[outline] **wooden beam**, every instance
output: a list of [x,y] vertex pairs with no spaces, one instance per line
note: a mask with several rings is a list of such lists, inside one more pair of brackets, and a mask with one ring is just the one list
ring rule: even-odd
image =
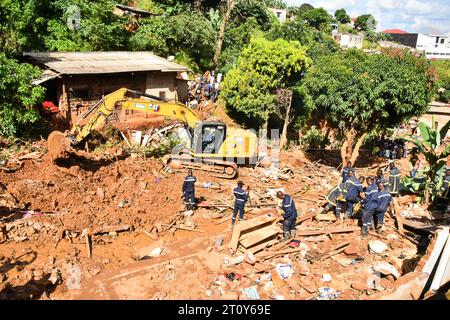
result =
[[270,226],[260,229],[254,232],[249,233],[240,239],[239,242],[246,248],[248,248],[267,239],[276,235],[281,232],[281,230],[278,226],[274,225],[270,225]]
[[253,254],[273,245],[279,242],[278,240],[274,239],[269,241],[258,245],[248,248],[248,251],[252,252]]
[[400,213],[400,207],[396,198],[394,196],[393,198],[393,202],[394,214],[396,219],[397,225],[398,230],[400,234],[404,235],[403,220]]
[[276,221],[276,217],[269,214],[265,214],[249,220],[235,224],[233,228],[232,237],[229,244],[229,248],[236,252],[238,246],[240,237],[243,232],[266,224],[270,224]]
[[342,233],[359,231],[361,227],[355,226],[350,226],[348,227],[338,227],[325,229],[317,230],[297,230],[296,235],[299,236],[308,236],[326,234]]

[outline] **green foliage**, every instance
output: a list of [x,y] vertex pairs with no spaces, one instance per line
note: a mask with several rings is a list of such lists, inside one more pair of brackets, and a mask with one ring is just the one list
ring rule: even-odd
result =
[[329,139],[326,133],[323,133],[314,125],[306,131],[302,138],[301,145],[302,143],[303,148],[307,149],[312,148],[323,148],[330,143]]
[[341,9],[336,10],[334,15],[337,21],[343,24],[346,24],[350,22],[350,17],[347,13],[345,9],[341,8]]
[[0,53],[0,135],[10,136],[23,134],[27,126],[37,123],[40,118],[38,111],[31,107],[43,101],[44,95],[44,88],[39,86],[32,86],[31,81],[39,77],[41,73],[40,69],[27,64],[22,64],[13,59],[8,59],[4,53]]
[[331,31],[331,24],[333,20],[332,18],[325,9],[321,8],[315,8],[317,9],[312,9],[308,10],[301,14],[301,18],[305,20],[308,25],[318,30],[329,32]]
[[347,24],[340,24],[338,28],[338,31],[342,33],[345,33],[358,34],[358,31],[354,29],[351,25]]
[[213,55],[214,46],[216,38],[216,33],[212,26],[211,21],[197,11],[188,11],[168,17],[153,17],[143,20],[140,29],[130,38],[130,45],[133,50],[150,50],[161,56],[174,55],[182,51],[186,56],[187,52],[194,62],[201,68],[208,68]]
[[377,23],[377,22],[374,17],[370,14],[363,14],[365,15],[358,16],[354,24],[354,25],[356,29],[364,31],[375,30]]
[[272,28],[266,35],[267,39],[273,40],[281,38],[290,41],[299,41],[304,46],[308,47],[308,55],[314,60],[320,56],[332,54],[338,50],[338,47],[329,34],[315,29],[306,24],[301,17],[297,17],[293,20],[289,20],[281,24],[275,24]]
[[410,135],[407,135],[407,140],[411,141],[415,146],[413,151],[414,155],[421,154],[424,156],[429,165],[429,169],[426,173],[426,180],[424,185],[425,191],[425,202],[428,202],[429,199],[434,200],[439,187],[440,177],[439,177],[445,167],[446,163],[445,159],[450,155],[450,146],[444,142],[444,138],[450,128],[450,120],[439,131],[433,128],[430,128],[426,123],[420,122],[418,126],[420,135],[420,139]]
[[276,89],[281,88],[295,87],[302,77],[304,72],[312,62],[306,54],[306,48],[302,46],[296,41],[289,42],[282,39],[271,41],[261,38],[252,38],[249,45],[243,51],[239,58],[237,67],[231,69],[224,79],[222,90],[222,96],[226,103],[227,108],[244,114],[248,117],[254,118],[258,124],[262,124],[268,120],[269,116],[275,112],[275,95]]
[[388,51],[384,54],[376,55],[368,55],[358,50],[348,50],[318,59],[315,66],[309,70],[305,79],[306,90],[313,100],[317,110],[323,114],[330,124],[344,132],[354,129],[360,134],[383,128],[394,127],[413,117],[422,115],[427,109],[433,86],[433,78],[429,71],[429,65],[425,59],[419,59],[405,51]]
[[450,102],[450,60],[434,60],[431,62],[435,70],[437,77],[437,87],[440,91],[436,98],[444,102]]
[[229,23],[234,27],[236,27],[245,22],[248,18],[252,17],[256,19],[260,29],[264,31],[269,30],[271,26],[273,21],[271,13],[268,10],[266,5],[259,0],[238,0],[232,12]]
[[272,8],[283,9],[287,9],[287,4],[282,0],[262,0],[262,1],[267,7]]

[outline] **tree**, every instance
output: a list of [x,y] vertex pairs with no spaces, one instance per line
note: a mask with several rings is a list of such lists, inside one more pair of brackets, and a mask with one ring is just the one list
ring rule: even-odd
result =
[[321,8],[316,8],[318,9],[312,9],[305,11],[307,12],[302,13],[301,18],[305,20],[309,26],[313,27],[318,30],[325,31],[329,31],[331,26],[332,20],[332,18],[325,9]]
[[426,176],[424,187],[424,203],[429,204],[430,200],[434,200],[435,197],[439,188],[439,175],[445,167],[446,163],[445,159],[450,155],[450,145],[445,144],[444,139],[450,127],[450,120],[439,130],[436,128],[430,128],[425,122],[420,122],[418,126],[421,137],[421,139],[409,135],[405,138],[411,142],[416,146],[413,150],[413,155],[421,154],[424,156],[429,166],[429,170],[426,171],[425,178]]
[[213,67],[215,68],[218,66],[219,60],[221,53],[223,41],[224,40],[225,30],[233,9],[237,1],[233,0],[227,0],[227,8],[223,18],[220,30],[218,34],[217,42],[216,44],[216,48],[213,60]]
[[334,15],[337,21],[343,24],[346,24],[350,22],[350,17],[347,13],[345,9],[341,8],[341,9],[336,10]]
[[298,7],[298,11],[296,13],[300,15],[301,15],[306,12],[315,8],[310,4],[306,3],[304,3]]
[[31,81],[39,77],[41,73],[39,68],[7,58],[4,53],[0,53],[0,134],[7,136],[11,136],[21,134],[28,125],[36,123],[40,118],[38,111],[32,107],[43,101],[45,91],[43,87],[32,85]]
[[370,14],[363,14],[365,15],[358,16],[354,24],[355,28],[361,31],[365,31],[374,30],[376,29],[377,22],[374,17]]
[[325,119],[345,137],[341,149],[342,161],[349,157],[353,164],[358,156],[359,148],[366,135],[377,129],[382,130],[394,127],[408,120],[414,116],[419,116],[426,112],[428,103],[431,99],[434,85],[434,78],[428,62],[424,59],[417,58],[406,51],[388,50],[379,55],[368,55],[361,51],[355,50],[350,50],[323,57],[316,60],[316,65],[308,71],[304,83],[305,89],[313,101],[317,112],[324,115]]
[[[282,39],[271,41],[261,38],[252,38],[249,45],[243,51],[239,58],[237,67],[231,69],[225,77],[222,88],[222,95],[228,109],[238,112],[251,119],[253,123],[266,129],[268,120],[271,115],[276,113],[276,93],[277,89],[286,88],[295,88],[298,84],[304,73],[312,62],[306,54],[306,48],[301,46],[299,42],[295,41],[290,42]],[[300,109],[302,105],[293,105],[291,109]],[[285,118],[290,119],[289,114]]]

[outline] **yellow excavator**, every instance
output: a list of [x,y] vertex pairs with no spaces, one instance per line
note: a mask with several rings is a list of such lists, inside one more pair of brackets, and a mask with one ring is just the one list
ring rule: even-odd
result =
[[212,172],[214,176],[225,178],[234,178],[237,174],[237,164],[255,163],[257,156],[257,135],[253,132],[237,128],[229,128],[223,122],[201,121],[193,111],[178,101],[167,101],[154,96],[142,93],[125,88],[121,88],[107,95],[93,106],[72,126],[71,130],[64,133],[57,131],[52,132],[48,138],[48,147],[50,155],[53,161],[64,156],[67,150],[85,140],[92,131],[100,127],[114,112],[120,105],[122,109],[135,110],[179,120],[184,123],[187,131],[188,141],[183,150],[176,153],[172,152],[169,162],[176,168],[188,168]]

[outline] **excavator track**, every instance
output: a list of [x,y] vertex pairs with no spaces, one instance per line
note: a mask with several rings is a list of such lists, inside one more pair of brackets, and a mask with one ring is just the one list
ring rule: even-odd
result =
[[185,155],[172,155],[168,163],[174,170],[180,171],[188,169],[199,170],[209,172],[215,177],[228,179],[232,179],[236,177],[238,173],[238,168],[236,162],[227,161],[216,159],[204,159],[200,160],[193,157],[189,155],[183,154]]

